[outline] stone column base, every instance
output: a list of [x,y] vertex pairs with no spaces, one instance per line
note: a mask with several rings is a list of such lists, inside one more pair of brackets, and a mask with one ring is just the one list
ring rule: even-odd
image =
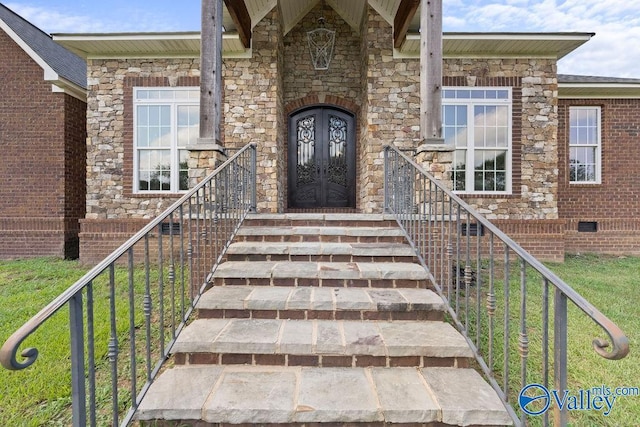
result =
[[428,140],[424,143],[417,147],[415,156],[416,162],[420,165],[435,178],[442,182],[447,188],[452,189],[452,165],[455,148],[451,146],[440,143],[429,143],[432,142]]
[[228,158],[223,146],[214,142],[215,143],[198,144],[186,147],[189,151],[188,167],[189,171],[189,188],[192,188],[200,182],[210,174],[221,164]]

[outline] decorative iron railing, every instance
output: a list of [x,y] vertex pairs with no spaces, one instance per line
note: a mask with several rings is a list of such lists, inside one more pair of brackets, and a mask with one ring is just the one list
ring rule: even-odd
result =
[[[629,340],[617,326],[568,285],[479,213],[394,146],[385,146],[385,211],[393,215],[404,230],[420,261],[429,272],[432,284],[447,304],[448,313],[471,347],[479,366],[505,405],[516,425],[525,424],[525,412],[512,406],[514,395],[527,385],[533,383],[543,385],[546,389],[567,390],[568,302],[583,312],[608,335],[609,341],[597,338],[592,343],[594,350],[606,359],[623,359],[629,351]],[[555,425],[566,425],[568,421],[566,404],[563,410],[554,407]],[[542,423],[546,426],[549,422],[549,412],[543,412]],[[542,328],[530,328],[534,323]],[[530,354],[535,356],[536,367]]]
[[[162,368],[178,335],[185,325],[199,298],[210,282],[212,276],[245,216],[256,207],[256,144],[248,144],[218,167],[214,172],[121,246],[11,335],[0,350],[0,361],[5,368],[12,370],[23,369],[33,364],[38,356],[38,349],[28,348],[20,352],[24,360],[17,359],[19,348],[26,339],[57,312],[68,306],[70,318],[70,336],[72,407],[72,422],[74,426],[97,425],[128,425],[152,381]],[[98,318],[95,313],[108,313],[108,318]],[[95,403],[99,397],[101,405]]]

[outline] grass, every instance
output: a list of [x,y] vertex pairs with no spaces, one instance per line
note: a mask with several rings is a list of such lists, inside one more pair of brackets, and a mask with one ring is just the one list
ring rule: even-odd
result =
[[[640,285],[640,258],[632,257],[600,257],[592,255],[568,256],[566,263],[550,265],[551,269],[622,329],[630,341],[630,353],[626,358],[618,361],[606,360],[595,353],[591,347],[591,340],[596,337],[607,338],[600,328],[586,319],[582,312],[572,306],[569,307],[569,383],[571,391],[604,385],[611,387],[638,387],[640,375],[640,358],[638,333],[640,329],[640,304],[637,296]],[[572,412],[572,424],[578,426],[626,426],[637,425],[640,418],[640,396],[636,397],[618,397],[610,416],[605,416],[596,411]]]
[[[36,366],[20,371],[8,371],[0,368],[0,388],[1,392],[0,417],[0,425],[28,426],[51,425],[64,425],[67,419],[66,410],[70,403],[70,360],[68,322],[68,309],[64,308],[56,314],[50,321],[27,340],[27,346],[38,348],[40,353]],[[26,261],[0,262],[0,341],[4,342],[12,332],[87,272],[75,262],[50,259],[37,259]]]
[[[640,376],[640,359],[637,332],[640,328],[640,305],[636,296],[640,280],[640,257],[569,256],[564,264],[550,264],[551,269],[611,319],[618,324],[630,339],[631,353],[625,360],[609,361],[601,358],[590,348],[593,337],[603,337],[602,331],[574,307],[569,307],[569,382],[571,390],[606,385],[610,387],[627,386],[638,386],[637,380]],[[68,311],[63,309],[29,338],[26,344],[40,349],[40,355],[35,365],[23,371],[11,372],[0,368],[0,425],[23,426],[68,425],[70,395]],[[38,259],[25,261],[0,262],[0,343],[23,323],[85,273],[86,269],[75,262],[50,259]],[[596,411],[571,412],[571,424],[577,426],[616,426],[635,425],[640,418],[640,397],[619,397],[608,418]],[[534,303],[541,295],[540,288],[533,279],[529,284],[528,319],[530,346],[529,362],[532,367],[540,364],[541,355],[538,348],[541,313]],[[111,390],[106,387],[98,389],[98,405],[104,407],[103,414],[108,414]],[[96,301],[106,301],[105,291],[96,286]],[[106,365],[105,351],[103,347],[97,356],[97,364]],[[108,336],[108,324],[95,331],[97,335]],[[105,314],[103,304],[97,303],[96,317]],[[511,310],[517,314],[519,302],[514,298]],[[514,385],[519,377],[518,371],[511,374]],[[529,372],[528,380],[537,380],[535,372]],[[537,425],[540,418],[530,418],[531,424]],[[127,318],[126,307],[122,307],[122,317]],[[498,327],[495,340],[501,340]],[[140,319],[137,324],[144,325]]]
[[[636,350],[638,342],[637,332],[640,328],[640,309],[635,296],[639,285],[640,257],[612,257],[589,255],[567,256],[566,262],[562,264],[548,264],[548,267],[605,315],[620,327],[630,340],[631,353],[621,361],[610,361],[599,356],[593,349],[591,343],[594,338],[608,338],[602,329],[572,303],[568,301],[568,389],[573,396],[581,390],[603,386],[614,387],[638,387],[637,379],[640,374],[640,355]],[[521,356],[518,349],[522,306],[520,296],[520,267],[513,260],[510,266],[510,291],[509,317],[510,321],[508,363],[509,367],[509,399],[519,414],[518,395],[524,384],[544,383],[543,366],[543,283],[538,273],[529,267],[525,272],[527,290],[526,309],[526,328],[528,343],[527,368],[524,382],[522,381]],[[477,287],[470,288],[468,297],[463,291],[460,300],[459,317],[464,325],[468,319],[469,335],[475,339],[478,326],[476,312],[480,308],[480,343],[479,348],[485,359],[489,363],[488,317],[486,313],[487,289],[489,281],[487,264],[483,263],[479,276],[483,283],[479,297]],[[618,397],[608,417],[595,410],[579,411],[570,411],[570,424],[577,426],[616,426],[637,425],[636,420],[640,420],[640,397]],[[503,287],[504,267],[496,265],[495,278],[496,311],[494,316],[493,359],[493,370],[502,386],[504,377],[502,373],[505,359],[503,350],[504,333],[503,320],[506,310],[503,300]],[[549,288],[549,347],[549,364],[553,367],[553,286]],[[542,417],[527,416],[526,424],[535,426],[542,425]],[[549,390],[553,390],[553,372],[551,367]],[[470,307],[467,315],[466,305]]]
[[[30,336],[20,348],[36,347],[40,354],[34,365],[24,370],[11,372],[0,368],[0,425],[23,426],[70,425],[70,387],[69,312],[66,306]],[[86,273],[87,269],[75,262],[51,259],[36,259],[22,261],[0,262],[0,322],[3,326],[0,337],[2,343],[21,325]],[[131,364],[135,365],[138,392],[146,379],[147,358],[145,346],[147,332],[144,311],[145,268],[136,268],[133,278],[134,310],[132,315],[135,344],[134,356],[130,351],[130,317],[128,275],[126,268],[116,267],[114,271],[116,320],[116,329],[118,344],[118,401],[121,417],[129,407]],[[111,424],[111,367],[108,355],[108,344],[111,331],[108,274],[104,274],[93,281],[97,425]],[[158,268],[150,270],[151,298],[150,365],[152,369],[162,357],[160,333],[158,290]],[[171,304],[164,303],[164,346],[171,338],[172,318],[179,323],[180,308],[173,314]],[[85,292],[84,307],[86,320],[88,300]],[[164,287],[168,299],[169,285],[165,278]],[[165,268],[164,278],[169,276]],[[85,319],[85,343],[87,325]]]

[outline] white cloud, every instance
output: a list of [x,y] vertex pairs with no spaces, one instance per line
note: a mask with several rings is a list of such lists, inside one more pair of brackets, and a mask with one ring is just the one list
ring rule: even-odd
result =
[[48,33],[75,32],[81,33],[84,32],[100,32],[105,31],[105,25],[101,22],[92,20],[90,17],[77,14],[66,14],[52,9],[15,3],[6,3],[6,6],[39,28]]
[[[76,9],[54,4],[43,6],[20,2],[6,3],[6,6],[47,33],[90,33],[113,32],[136,32],[192,30],[199,30],[199,26],[195,28],[184,28],[186,23],[180,20],[179,12],[166,7],[149,8],[146,4],[132,2],[124,6],[95,1],[90,7],[82,8],[90,14],[76,12]],[[199,14],[195,21],[199,23]]]
[[593,32],[597,35],[574,52],[559,62],[559,72],[569,74],[584,74],[640,78],[640,71],[636,68],[640,58],[640,0],[488,0],[472,0],[462,5],[458,2],[452,5],[443,4],[445,14],[443,22],[445,31],[469,31],[492,32],[498,31],[519,32]]

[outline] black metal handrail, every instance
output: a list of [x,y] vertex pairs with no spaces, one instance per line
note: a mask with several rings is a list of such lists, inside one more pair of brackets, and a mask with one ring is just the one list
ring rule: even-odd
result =
[[[629,350],[629,341],[620,328],[544,265],[409,157],[394,146],[386,145],[384,149],[385,169],[385,211],[393,215],[406,234],[423,266],[428,270],[432,284],[447,304],[448,313],[471,347],[478,363],[489,381],[500,397],[516,424],[525,424],[525,411],[516,412],[510,404],[510,391],[518,391],[533,380],[548,388],[550,374],[556,390],[567,390],[567,305],[569,300],[605,331],[609,340],[595,338],[592,343],[594,350],[602,357],[613,360],[625,358]],[[533,337],[527,326],[528,312],[540,309],[542,324],[541,335]],[[529,352],[535,350],[541,354],[542,366],[531,367],[528,363]],[[557,425],[567,425],[568,418],[565,404],[564,410],[554,410]],[[510,371],[520,371],[519,388],[515,389],[510,378]],[[515,367],[511,350],[517,350],[521,366]],[[549,317],[553,324],[553,342],[549,342]],[[517,332],[512,329],[512,317],[519,320]],[[543,425],[549,424],[548,412],[543,417]],[[554,291],[553,304],[550,304],[549,289]],[[502,320],[502,328],[498,330],[494,325]],[[512,275],[514,263],[519,274]],[[512,292],[511,287],[519,287],[519,293]],[[537,278],[540,287],[532,285]],[[532,295],[534,291],[540,291],[540,295]],[[553,313],[548,312],[553,305]],[[539,343],[539,347],[530,347]]]
[[[22,362],[17,357],[19,348],[26,339],[63,307],[69,305],[71,338],[72,421],[74,426],[105,424],[128,425],[148,388],[168,357],[172,346],[187,321],[201,294],[211,282],[212,275],[248,212],[256,210],[256,146],[251,142],[223,163],[210,175],[98,264],[11,335],[0,349],[0,362],[6,369],[19,370],[32,365],[38,357],[38,349],[28,348],[21,352]],[[111,412],[108,421],[102,420],[96,406],[96,392],[102,380],[111,396]],[[102,321],[109,333],[107,342],[95,341],[96,325]],[[98,304],[104,304],[109,313],[109,319],[94,318]],[[108,360],[110,375],[97,372],[104,366],[100,362],[102,353]],[[128,341],[126,346],[119,341]]]

